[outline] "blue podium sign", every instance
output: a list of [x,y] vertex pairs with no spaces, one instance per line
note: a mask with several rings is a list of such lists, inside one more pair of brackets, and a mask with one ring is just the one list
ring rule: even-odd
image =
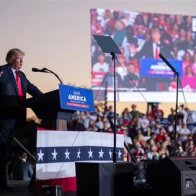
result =
[[[140,71],[141,76],[146,77],[156,77],[169,78],[173,77],[174,74],[172,70],[160,59],[153,59],[145,58],[141,60],[140,63],[141,66]],[[169,61],[171,64],[179,74],[180,77],[182,77],[182,61],[176,60],[174,59],[170,59]]]
[[88,89],[81,88],[65,85],[59,84],[59,89],[60,105],[61,109],[65,109],[83,111],[88,111],[92,112],[94,111],[94,107],[93,94],[92,90]]

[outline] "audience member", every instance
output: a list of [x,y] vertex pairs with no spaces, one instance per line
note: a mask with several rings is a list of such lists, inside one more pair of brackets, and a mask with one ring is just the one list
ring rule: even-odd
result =
[[30,181],[32,176],[33,176],[33,169],[32,165],[28,160],[28,156],[25,152],[23,153],[17,157],[16,161],[14,163],[12,168],[12,172],[13,180],[17,180]]
[[133,61],[132,61],[128,64],[127,69],[127,73],[124,77],[123,86],[126,88],[130,89],[137,88],[139,84],[139,78],[138,69],[137,65],[133,64]]
[[[196,129],[194,124],[190,124],[191,121],[187,117],[190,112],[183,104],[179,106],[179,111],[178,109],[176,136],[175,133],[175,111],[171,107],[171,112],[165,120],[166,124],[163,123],[164,115],[163,111],[158,111],[158,107],[154,107],[153,114],[150,115],[142,114],[136,109],[138,107],[134,104],[132,104],[130,112],[128,108],[124,109],[121,115],[116,114],[117,135],[118,134],[124,133],[124,141],[129,148],[131,153],[135,157],[137,161],[145,160],[148,159],[153,160],[161,159],[167,156],[173,155],[184,156],[196,156],[196,149],[195,145],[196,137]],[[101,112],[97,105],[96,108],[96,112],[92,114],[86,114],[82,112],[77,113],[72,120],[81,124],[85,124],[85,130],[92,131],[101,131],[109,133],[113,133],[114,119],[114,112],[112,106],[106,107],[109,109]],[[175,138],[179,146],[174,146],[175,142]],[[84,120],[89,117],[89,124]]]
[[102,53],[101,52],[98,56],[98,60],[93,66],[93,72],[108,72],[109,70],[109,65],[106,61],[105,63],[105,55]]

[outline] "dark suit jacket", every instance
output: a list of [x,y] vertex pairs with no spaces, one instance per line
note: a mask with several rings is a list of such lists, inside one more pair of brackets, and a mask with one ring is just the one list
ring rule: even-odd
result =
[[[135,57],[139,59],[144,58],[152,58],[154,57],[153,52],[153,42],[151,41],[149,41],[145,43],[141,50],[137,53]],[[169,46],[163,43],[161,43],[160,46],[160,53],[166,57],[167,58],[173,58],[173,56],[169,47]]]
[[[128,74],[124,76],[124,83],[123,87],[128,88],[133,88],[137,87],[138,81],[139,83],[139,78],[136,74],[132,73],[128,73]],[[134,81],[135,85],[133,83]]]
[[[114,83],[114,74],[110,73],[108,73],[106,79],[108,87],[113,87]],[[123,82],[119,73],[116,72],[116,84],[117,88],[119,88],[123,87],[122,84],[123,86]]]
[[[13,128],[17,125],[25,121],[26,120],[26,116],[25,99],[23,101],[19,99],[17,87],[14,75],[11,69],[11,65],[2,65],[4,66],[0,66],[0,71],[4,72],[0,78],[0,143],[4,142],[9,139]],[[22,71],[19,71],[23,92],[26,99],[26,93],[28,93],[33,96],[41,94],[41,91],[35,86],[28,81],[25,75]]]
[[19,160],[15,162],[12,169],[13,176],[13,180],[17,180],[30,181],[32,176],[33,176],[33,169],[31,163],[27,162],[24,162],[23,160]]

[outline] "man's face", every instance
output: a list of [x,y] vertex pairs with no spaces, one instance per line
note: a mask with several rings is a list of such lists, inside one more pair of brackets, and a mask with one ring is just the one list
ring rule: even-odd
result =
[[17,70],[21,69],[23,64],[23,57],[25,56],[21,55],[17,55],[19,56],[16,56],[12,62],[12,67]]
[[152,38],[153,42],[158,43],[160,42],[160,38],[161,36],[159,31],[157,30],[153,30],[152,34]]
[[98,60],[100,63],[104,63],[105,62],[105,58],[104,55],[100,55],[98,58]]
[[131,65],[128,65],[127,69],[129,73],[134,73],[135,72],[135,68],[134,65],[130,64]]

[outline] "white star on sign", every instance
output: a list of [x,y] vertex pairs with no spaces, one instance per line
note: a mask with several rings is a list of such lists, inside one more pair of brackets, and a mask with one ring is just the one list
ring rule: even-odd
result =
[[38,161],[41,160],[43,161],[44,152],[43,154],[40,148],[40,150],[38,154],[37,152],[38,157]]
[[122,154],[120,150],[118,152],[118,158],[121,158],[121,154]]
[[58,152],[57,154],[56,150],[55,148],[53,153],[51,153],[53,157],[52,160],[56,160]]
[[81,152],[79,148],[79,151],[77,153],[77,158],[81,159],[80,158],[80,156]]
[[93,158],[93,152],[91,151],[91,147],[89,152],[88,150],[89,157],[87,158]]
[[112,158],[112,154],[113,152],[111,150],[111,148],[109,152],[110,158]]
[[102,148],[100,152],[99,150],[99,158],[103,158],[104,151],[103,153]]
[[65,159],[70,159],[69,154],[70,156],[70,152],[66,149],[65,155]]

